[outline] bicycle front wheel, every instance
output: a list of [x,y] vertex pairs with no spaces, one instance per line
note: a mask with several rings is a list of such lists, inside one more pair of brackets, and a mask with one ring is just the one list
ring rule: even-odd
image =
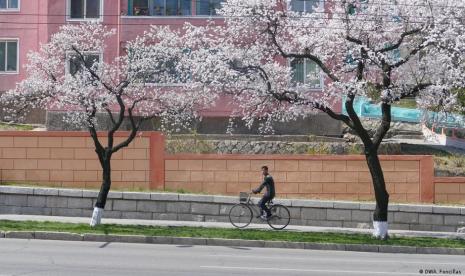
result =
[[232,225],[238,228],[243,228],[249,225],[252,220],[253,215],[252,211],[248,205],[241,203],[237,204],[232,207],[229,213],[229,219]]
[[277,204],[272,206],[270,210],[271,212],[271,217],[267,220],[268,223],[273,229],[280,230],[284,229],[289,223],[290,221],[290,212],[285,206]]

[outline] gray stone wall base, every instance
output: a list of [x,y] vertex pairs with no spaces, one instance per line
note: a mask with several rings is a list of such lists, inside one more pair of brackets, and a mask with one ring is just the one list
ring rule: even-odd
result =
[[[229,222],[228,213],[231,206],[238,202],[238,197],[165,193],[110,192],[103,216],[107,218],[154,220],[168,220],[210,222]],[[37,215],[81,217],[90,217],[97,194],[95,191],[81,190],[0,186],[0,214]],[[322,201],[317,200],[285,199],[276,199],[274,203],[280,203],[290,208],[291,216],[290,225],[356,228],[372,228],[371,220],[374,204],[370,203]],[[454,232],[465,226],[465,207],[422,205],[390,204],[389,229],[446,232]],[[257,219],[252,221],[257,224]]]

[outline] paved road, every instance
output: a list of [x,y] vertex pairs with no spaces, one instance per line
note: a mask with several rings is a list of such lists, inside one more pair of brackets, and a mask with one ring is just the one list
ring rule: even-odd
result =
[[99,275],[201,275],[321,275],[325,276],[378,275],[421,275],[420,269],[436,269],[459,270],[465,275],[465,257],[460,256],[383,254],[375,253],[341,252],[275,249],[218,247],[132,244],[54,241],[0,239],[0,275]]

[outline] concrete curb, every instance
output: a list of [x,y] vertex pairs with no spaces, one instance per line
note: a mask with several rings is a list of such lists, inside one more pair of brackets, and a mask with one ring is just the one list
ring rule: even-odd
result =
[[153,244],[168,244],[193,246],[197,245],[206,246],[254,247],[259,248],[274,248],[297,249],[319,250],[364,252],[381,253],[423,254],[458,255],[465,255],[465,248],[420,247],[404,246],[377,245],[359,244],[342,244],[320,243],[291,242],[281,241],[246,240],[234,239],[206,238],[175,237],[161,236],[123,235],[87,234],[80,234],[61,232],[29,231],[9,231],[7,232],[0,232],[0,238],[11,239],[25,239],[52,240],[75,241],[102,242],[134,243]]

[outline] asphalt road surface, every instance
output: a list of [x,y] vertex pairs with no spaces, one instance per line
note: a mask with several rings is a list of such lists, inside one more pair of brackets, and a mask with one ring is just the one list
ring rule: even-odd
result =
[[253,248],[159,245],[108,243],[28,240],[0,239],[0,276],[11,275],[113,275],[254,275],[319,275],[344,276],[361,275],[465,275],[465,256],[384,254],[351,252]]

